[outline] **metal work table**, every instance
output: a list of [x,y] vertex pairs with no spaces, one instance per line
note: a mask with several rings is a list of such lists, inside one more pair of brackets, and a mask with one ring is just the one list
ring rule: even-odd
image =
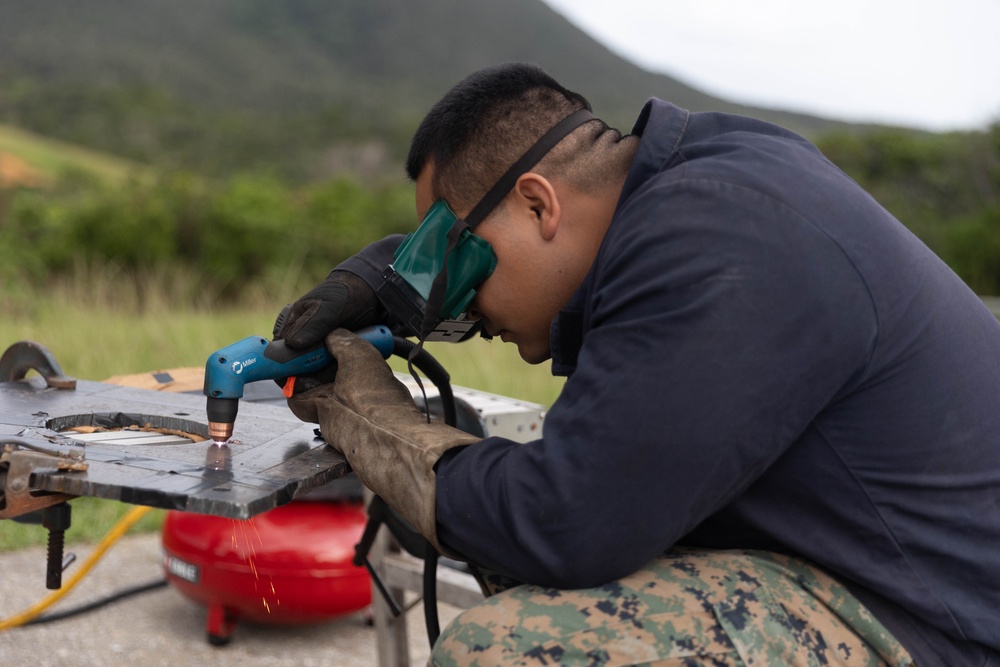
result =
[[[204,395],[172,393],[77,380],[74,388],[51,388],[39,377],[0,383],[0,441],[17,443],[17,450],[38,453],[30,475],[31,490],[112,499],[134,504],[245,519],[274,508],[350,472],[346,459],[314,434],[315,425],[300,422],[286,407],[245,400],[236,423],[233,444],[218,446],[208,439]],[[164,439],[158,444],[145,438],[86,441],[86,436],[66,433],[67,428],[83,426],[148,428],[182,435]],[[83,470],[59,469],[60,462],[84,462]]]

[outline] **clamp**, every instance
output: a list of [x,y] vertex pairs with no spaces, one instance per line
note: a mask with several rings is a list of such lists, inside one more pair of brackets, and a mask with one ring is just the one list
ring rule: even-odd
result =
[[86,471],[88,466],[83,450],[50,449],[38,443],[25,438],[10,436],[0,436],[0,519],[11,518],[69,500],[76,496],[32,489],[31,484],[32,475],[39,471]]
[[51,450],[23,438],[5,437],[0,445],[0,508],[0,519],[16,517],[35,510],[41,510],[41,523],[49,532],[47,558],[46,587],[52,590],[61,588],[62,573],[75,557],[64,558],[64,535],[71,522],[71,508],[66,501],[75,497],[67,494],[31,490],[31,478],[33,473],[44,470],[73,471],[85,471],[88,465],[82,451]]
[[[64,535],[71,522],[71,509],[66,501],[76,496],[32,489],[32,476],[39,471],[86,471],[88,466],[83,450],[66,450],[47,447],[39,442],[16,436],[0,436],[0,519],[11,518],[40,510],[42,526],[49,531],[46,584],[49,589],[61,589],[62,573],[75,557],[71,555],[64,559]],[[76,380],[64,375],[53,355],[42,345],[29,341],[21,341],[9,347],[0,358],[0,382],[22,381],[31,369],[41,374],[50,389],[71,390],[76,388]]]

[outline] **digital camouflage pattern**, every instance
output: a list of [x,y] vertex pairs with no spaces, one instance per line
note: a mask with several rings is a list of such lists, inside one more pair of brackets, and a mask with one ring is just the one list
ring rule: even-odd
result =
[[[428,663],[435,667],[523,665],[587,665],[606,667],[624,665],[677,666],[719,666],[826,665],[902,667],[913,664],[908,654],[845,588],[823,572],[796,559],[767,552],[674,550],[624,578],[596,588],[569,591],[522,584],[501,592],[459,615],[442,634]],[[511,581],[486,575],[484,584],[493,591]]]

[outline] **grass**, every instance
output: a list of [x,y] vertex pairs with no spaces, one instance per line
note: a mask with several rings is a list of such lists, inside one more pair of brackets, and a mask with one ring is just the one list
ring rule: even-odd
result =
[[[211,352],[252,334],[270,337],[274,319],[280,308],[305,290],[300,287],[281,287],[270,291],[256,287],[249,289],[239,304],[215,307],[179,305],[180,295],[193,292],[185,277],[155,270],[143,277],[124,275],[108,266],[81,268],[72,278],[43,289],[21,286],[21,291],[7,284],[0,293],[0,303],[6,314],[0,321],[0,352],[18,340],[32,340],[48,348],[68,376],[100,382],[110,376],[189,366],[202,367]],[[514,346],[477,339],[461,344],[427,343],[426,348],[448,370],[455,384],[551,406],[562,387],[562,379],[551,377],[548,364],[531,366],[521,361]],[[397,370],[405,370],[405,362],[397,359],[391,365]]]
[[[92,543],[97,542],[132,506],[120,502],[94,498],[80,497],[69,501],[71,511],[71,525],[66,534],[66,544]],[[0,552],[11,551],[32,546],[41,546],[47,543],[48,533],[41,525],[10,520],[0,521]],[[160,529],[165,514],[164,510],[155,510],[145,516],[132,528],[132,532],[152,532]]]
[[[190,366],[202,367],[211,352],[249,335],[270,335],[274,317],[283,305],[302,292],[297,289],[278,295],[284,289],[250,291],[239,304],[214,308],[179,305],[176,295],[190,293],[183,277],[155,271],[141,277],[120,275],[111,267],[81,269],[73,279],[47,287],[4,285],[0,290],[0,302],[6,314],[0,321],[0,352],[19,340],[32,340],[48,348],[68,376],[99,382],[111,376]],[[548,364],[533,367],[522,362],[513,346],[479,340],[459,344],[428,344],[426,349],[447,369],[454,384],[550,406],[562,387],[562,379],[551,377]],[[73,499],[73,519],[67,542],[93,542],[99,539],[129,507],[120,503],[90,498]],[[45,543],[47,533],[39,526],[0,520],[0,552]],[[135,530],[157,530],[162,522],[163,511],[148,514]],[[404,360],[393,359],[393,369],[405,371]]]

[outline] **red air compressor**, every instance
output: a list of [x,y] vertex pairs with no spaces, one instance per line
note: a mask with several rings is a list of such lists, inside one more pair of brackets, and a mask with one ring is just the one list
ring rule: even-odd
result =
[[371,603],[370,575],[364,568],[353,565],[354,548],[364,531],[366,516],[360,499],[297,500],[244,521],[175,511],[168,512],[162,530],[165,576],[180,593],[208,608],[207,635],[213,645],[227,644],[239,619],[268,624],[291,624],[319,622],[363,609]]

